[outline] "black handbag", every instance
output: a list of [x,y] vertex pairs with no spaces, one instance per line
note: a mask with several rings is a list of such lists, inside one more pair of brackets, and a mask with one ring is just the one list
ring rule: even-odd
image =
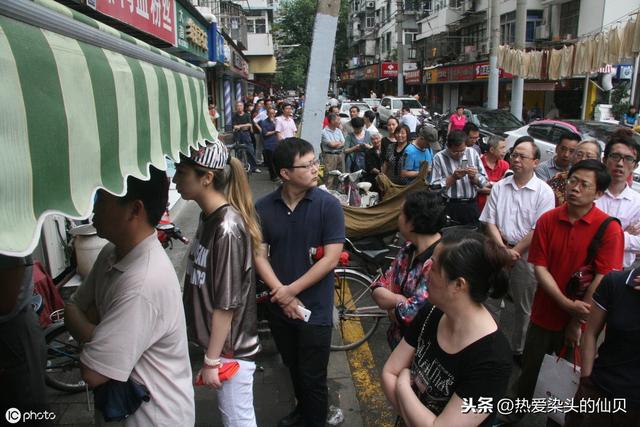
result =
[[582,267],[572,274],[566,286],[566,295],[574,300],[583,298],[595,275],[593,263],[597,251],[601,243],[602,238],[609,224],[613,221],[620,222],[616,217],[608,217],[601,223],[588,248],[586,259]]
[[147,387],[130,378],[127,382],[122,382],[114,380],[110,380],[94,389],[95,406],[99,409],[104,418],[105,422],[122,421],[134,413],[140,406],[144,402],[148,402],[151,396]]

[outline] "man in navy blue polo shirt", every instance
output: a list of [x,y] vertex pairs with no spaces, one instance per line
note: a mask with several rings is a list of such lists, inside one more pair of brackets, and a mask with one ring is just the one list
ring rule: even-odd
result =
[[[261,221],[264,243],[260,256],[256,257],[255,264],[258,273],[270,289],[272,297],[269,306],[269,322],[273,337],[285,364],[289,369],[297,402],[295,410],[280,421],[280,427],[302,425],[312,427],[325,425],[327,415],[328,393],[326,381],[330,349],[334,288],[333,271],[338,262],[345,238],[344,215],[338,200],[333,196],[317,188],[318,163],[311,144],[299,138],[287,138],[280,143],[273,154],[274,165],[283,183],[278,189],[258,201],[256,208]],[[312,264],[309,251],[320,246],[324,247],[324,256]],[[302,306],[312,312],[307,324],[303,321],[298,306]]]

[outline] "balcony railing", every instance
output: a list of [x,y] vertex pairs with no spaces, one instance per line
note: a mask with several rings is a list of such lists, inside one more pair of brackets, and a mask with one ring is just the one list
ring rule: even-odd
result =
[[209,7],[217,19],[219,27],[225,31],[232,39],[240,44],[242,48],[247,49],[247,20],[245,12],[241,6],[229,0],[197,0],[201,6]]

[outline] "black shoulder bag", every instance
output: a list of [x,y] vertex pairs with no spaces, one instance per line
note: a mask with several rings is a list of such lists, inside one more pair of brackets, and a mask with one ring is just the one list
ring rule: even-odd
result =
[[620,222],[616,217],[608,217],[601,223],[588,248],[586,260],[582,267],[572,274],[566,286],[566,295],[574,300],[583,298],[587,290],[594,278],[595,272],[593,264],[596,254],[596,253],[600,246],[602,238],[609,224],[613,221]]

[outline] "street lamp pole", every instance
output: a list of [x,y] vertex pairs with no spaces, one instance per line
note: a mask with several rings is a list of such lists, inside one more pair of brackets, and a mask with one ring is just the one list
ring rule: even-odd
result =
[[404,94],[403,64],[403,22],[403,0],[397,0],[396,22],[397,26],[397,61],[398,65],[397,82],[397,96],[403,96]]

